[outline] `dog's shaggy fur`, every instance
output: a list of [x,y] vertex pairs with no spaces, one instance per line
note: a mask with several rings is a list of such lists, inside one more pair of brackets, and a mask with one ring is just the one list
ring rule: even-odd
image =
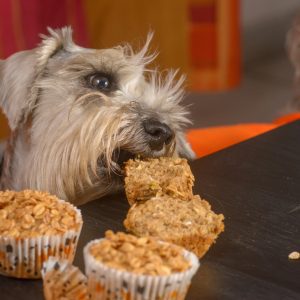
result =
[[[49,30],[51,36],[45,37],[38,48],[17,53],[6,60],[0,61],[0,104],[8,119],[12,134],[7,143],[4,155],[1,183],[1,189],[21,190],[26,188],[44,190],[77,204],[81,204],[114,191],[122,181],[120,176],[122,160],[118,155],[126,153],[126,157],[137,155],[146,157],[179,155],[192,158],[193,154],[184,137],[183,128],[189,122],[185,108],[180,105],[183,94],[182,85],[183,77],[175,81],[176,72],[169,71],[164,78],[155,71],[146,70],[146,66],[155,56],[146,54],[151,37],[150,33],[145,46],[136,54],[128,44],[109,49],[98,50],[82,48],[73,43],[71,29],[65,28],[56,31]],[[142,123],[147,119],[155,120],[167,125],[174,134],[172,141],[159,149],[151,149]],[[93,74],[101,74],[110,80],[110,89],[106,91],[99,90],[89,84]]]

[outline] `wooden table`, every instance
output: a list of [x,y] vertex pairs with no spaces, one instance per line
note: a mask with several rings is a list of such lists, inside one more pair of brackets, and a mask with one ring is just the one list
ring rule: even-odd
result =
[[[289,261],[288,254],[292,251],[296,250],[300,251],[300,121],[298,121],[199,160],[194,161],[191,165],[196,178],[195,192],[208,199],[216,212],[222,212],[225,216],[226,229],[209,252],[201,261],[201,266],[192,283],[187,299],[294,299],[300,299],[300,261]],[[91,239],[102,237],[105,230],[110,228],[114,230],[123,230],[122,221],[125,217],[128,206],[123,195],[117,195],[89,203],[82,207],[84,219],[84,224],[75,261],[74,263],[83,269],[82,248]],[[19,280],[4,277],[0,277],[0,299],[42,299],[42,281]],[[295,210],[298,205],[299,209]]]

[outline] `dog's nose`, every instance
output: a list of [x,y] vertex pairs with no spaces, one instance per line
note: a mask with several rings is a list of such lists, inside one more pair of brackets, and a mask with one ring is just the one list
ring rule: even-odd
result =
[[164,123],[162,123],[155,119],[148,119],[144,121],[143,122],[143,126],[146,133],[147,133],[149,145],[152,150],[161,150],[165,143],[167,146],[172,140],[174,137],[174,133],[169,126],[168,126]]

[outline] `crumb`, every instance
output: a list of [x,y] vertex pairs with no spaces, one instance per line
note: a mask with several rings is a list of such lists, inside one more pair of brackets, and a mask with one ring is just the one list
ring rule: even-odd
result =
[[288,256],[289,259],[294,260],[300,259],[300,253],[296,251],[292,251],[294,252],[291,252]]

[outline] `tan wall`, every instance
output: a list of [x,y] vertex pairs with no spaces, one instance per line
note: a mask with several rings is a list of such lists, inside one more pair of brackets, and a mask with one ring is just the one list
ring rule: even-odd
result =
[[99,1],[91,0],[86,0],[86,13],[89,17],[87,21],[87,25],[91,43],[94,48],[104,48],[115,46],[123,42],[130,42],[139,47],[146,38],[148,30],[154,30],[155,34],[151,48],[159,51],[159,55],[155,62],[163,69],[168,68],[180,68],[184,73],[187,69],[187,21],[186,6],[187,1],[183,0],[155,0],[151,1],[147,0],[128,0],[124,1],[116,0],[103,0]]

